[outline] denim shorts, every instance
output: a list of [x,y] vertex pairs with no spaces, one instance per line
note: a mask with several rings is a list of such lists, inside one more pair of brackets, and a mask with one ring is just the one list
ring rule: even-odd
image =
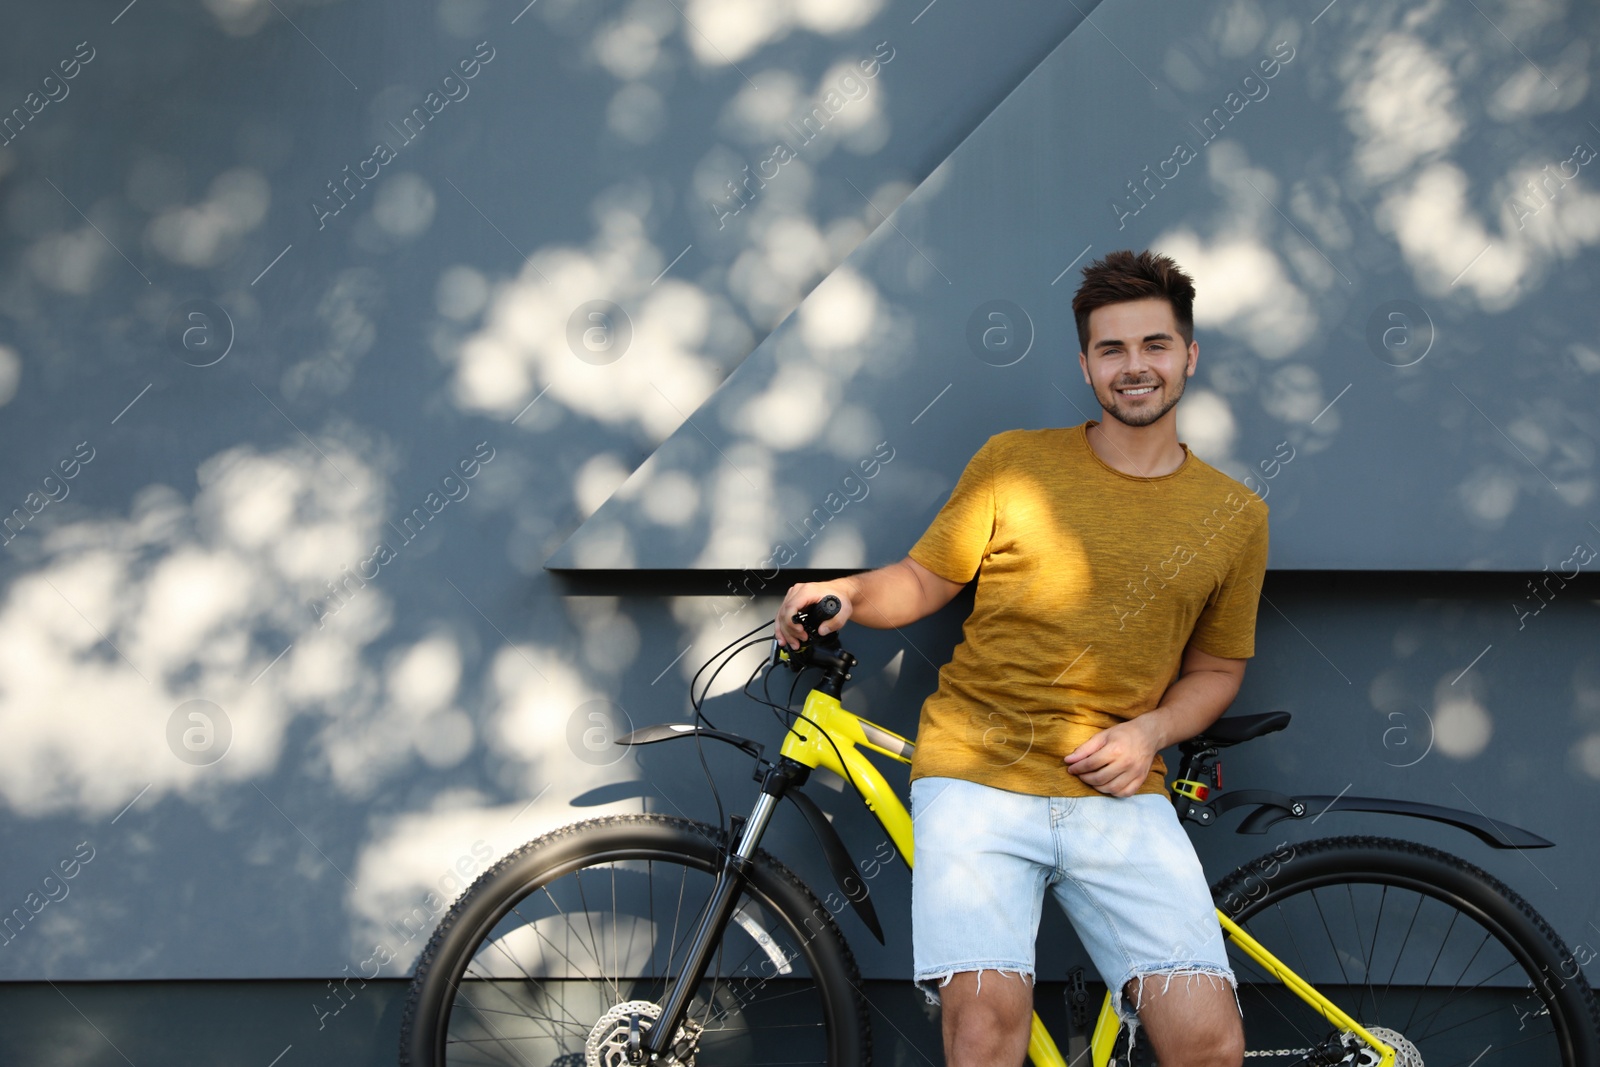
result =
[[[1034,976],[1035,945],[1046,888],[1066,912],[1107,987],[1120,992],[1132,978],[1206,975],[1237,990],[1203,869],[1169,799],[1163,795],[1048,797],[1016,793],[959,779],[929,776],[910,783],[914,838],[912,890],[914,981],[937,1004],[937,988],[958,971],[977,971],[980,989],[983,969]],[[1138,1002],[1128,1005],[1121,994],[1113,999],[1120,1020],[1135,1027]]]

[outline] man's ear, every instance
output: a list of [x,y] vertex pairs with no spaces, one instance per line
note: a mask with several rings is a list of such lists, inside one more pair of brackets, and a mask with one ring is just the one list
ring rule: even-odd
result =
[[1092,386],[1092,382],[1087,367],[1086,355],[1080,350],[1079,354],[1080,368],[1084,377],[1085,383]]
[[1191,341],[1188,354],[1186,373],[1186,377],[1192,377],[1196,371],[1199,352],[1199,346],[1198,341]]

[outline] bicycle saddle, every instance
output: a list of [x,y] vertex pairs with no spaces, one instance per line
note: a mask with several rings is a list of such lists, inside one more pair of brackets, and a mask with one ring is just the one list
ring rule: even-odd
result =
[[1259,714],[1240,716],[1225,716],[1215,722],[1201,734],[1183,744],[1184,748],[1192,747],[1196,750],[1209,747],[1216,748],[1228,747],[1270,733],[1284,729],[1290,723],[1291,715],[1284,710]]

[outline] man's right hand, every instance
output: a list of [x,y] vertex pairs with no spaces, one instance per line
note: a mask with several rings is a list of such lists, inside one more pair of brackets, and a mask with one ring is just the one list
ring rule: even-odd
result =
[[793,648],[805,644],[809,639],[803,627],[793,621],[793,614],[829,595],[837,596],[841,606],[837,614],[817,628],[819,634],[833,633],[840,629],[851,616],[853,608],[850,592],[845,581],[825,583],[799,583],[790,587],[777,613],[775,634],[781,647]]
[[820,635],[835,633],[860,609],[859,625],[880,629],[903,626],[927,616],[947,604],[963,587],[965,583],[949,580],[928,570],[908,556],[897,563],[823,583],[799,583],[790,587],[777,614],[775,636],[782,647],[797,647],[807,642],[804,629],[791,620],[795,612],[830,595],[838,597],[841,604],[838,614],[817,628]]

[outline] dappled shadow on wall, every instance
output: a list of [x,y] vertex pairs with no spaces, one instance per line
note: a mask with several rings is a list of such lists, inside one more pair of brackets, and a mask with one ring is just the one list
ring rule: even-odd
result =
[[[364,937],[408,895],[439,881],[456,851],[502,853],[563,816],[568,798],[593,784],[594,768],[560,744],[572,727],[572,711],[604,696],[568,656],[533,641],[506,642],[487,662],[480,716],[467,714],[463,638],[441,619],[414,640],[396,640],[394,601],[379,578],[423,531],[417,513],[389,522],[386,488],[364,457],[325,438],[320,449],[233,447],[201,463],[193,499],[161,484],[141,489],[127,514],[59,523],[36,538],[13,541],[27,567],[0,599],[0,727],[10,740],[0,756],[0,796],[13,811],[35,818],[67,813],[100,822],[131,805],[181,796],[219,829],[237,829],[238,805],[213,803],[226,791],[261,789],[287,759],[346,803],[360,803],[412,780],[420,769],[447,771],[492,750],[491,779],[507,802],[474,785],[437,793],[424,811],[374,817],[351,871],[350,907]],[[616,621],[598,618],[595,638],[616,650]]]
[[[1337,324],[1350,274],[1379,269],[1396,256],[1428,308],[1426,323],[1395,316],[1378,355],[1396,367],[1394,391],[1412,403],[1456,378],[1456,391],[1436,413],[1439,431],[1516,447],[1451,473],[1460,515],[1479,530],[1500,529],[1526,494],[1550,487],[1571,507],[1595,500],[1595,444],[1582,430],[1589,413],[1570,388],[1547,389],[1551,381],[1594,384],[1600,376],[1600,347],[1573,335],[1551,336],[1588,274],[1580,259],[1600,241],[1600,200],[1586,174],[1599,159],[1600,133],[1577,112],[1591,91],[1589,42],[1570,39],[1540,64],[1506,42],[1548,40],[1572,14],[1559,6],[1498,11],[1497,22],[1480,13],[1382,3],[1327,13],[1344,30],[1339,57],[1312,86],[1342,117],[1347,144],[1311,156],[1298,170],[1254,159],[1235,141],[1204,147],[1206,173],[1222,206],[1207,223],[1168,230],[1155,243],[1195,270],[1204,298],[1196,303],[1196,324],[1253,351],[1258,361],[1231,369],[1219,392],[1245,396],[1252,386],[1263,411],[1297,434],[1295,446],[1310,455],[1327,448],[1341,424],[1341,410],[1363,403],[1358,393],[1330,409],[1350,378],[1334,350],[1316,354],[1312,340]],[[1218,391],[1193,395],[1184,425],[1202,454],[1238,478],[1261,473],[1227,453],[1239,421]],[[1239,50],[1238,24],[1247,8],[1217,18],[1219,48]],[[1517,396],[1496,395],[1507,370],[1518,379]],[[1169,56],[1166,74],[1181,84],[1185,65]],[[1304,53],[1327,44],[1310,36],[1296,43]],[[1271,86],[1257,78],[1250,86],[1264,99]],[[1432,364],[1417,365],[1437,337]],[[1424,373],[1443,360],[1453,374]],[[1570,116],[1552,132],[1549,117]]]
[[[563,745],[577,710],[606,697],[640,642],[614,604],[569,606],[570,641],[509,637],[474,676],[476,646],[451,620],[477,617],[462,603],[413,632],[395,619],[399,592],[371,579],[380,542],[404,560],[408,534],[398,529],[392,463],[349,441],[392,428],[356,425],[349,434],[314,432],[315,443],[235,445],[201,458],[193,494],[158,483],[133,490],[128,506],[42,525],[10,547],[21,565],[0,600],[0,723],[12,739],[0,761],[0,799],[25,816],[114,817],[129,805],[179,797],[224,829],[237,809],[208,802],[229,791],[250,801],[277,771],[349,804],[364,804],[429,769],[468,783],[434,792],[413,811],[371,816],[348,871],[352,914],[372,925],[421,887],[440,885],[448,858],[483,840],[495,855],[565,816],[568,798],[592,786],[596,770]],[[650,180],[624,177],[595,194],[588,245],[536,247],[515,279],[464,261],[440,263],[424,341],[453,368],[457,412],[516,417],[516,431],[535,437],[580,419],[606,441],[578,471],[530,472],[528,491],[498,496],[515,529],[548,545],[569,507],[592,510],[635,463],[639,442],[656,443],[704,401],[762,328],[769,328],[906,193],[897,183],[825,221],[808,216],[813,170],[836,146],[868,154],[888,136],[880,96],[845,78],[854,60],[812,82],[781,69],[754,72],[760,87],[727,104],[723,142],[708,147],[694,177],[695,226],[727,238],[697,282],[665,273],[682,249],[663,247],[652,232],[672,206],[653,202]],[[10,175],[8,221],[21,239],[7,300],[54,342],[79,320],[46,303],[131,292],[135,316],[158,328],[203,271],[243,337],[265,338],[263,394],[292,411],[346,395],[386,320],[392,279],[368,265],[272,263],[285,251],[274,208],[303,199],[282,168],[304,141],[275,113],[238,114],[235,161],[207,169],[138,143],[110,192],[75,215],[77,187],[50,188],[45,171],[22,165]],[[580,47],[615,84],[606,115],[610,133],[637,147],[666,130],[665,76],[688,61],[714,71],[796,31],[837,36],[861,27],[882,5],[824,3],[689,7],[711,31],[709,50],[669,5],[637,5],[586,35]],[[385,255],[432,234],[447,207],[470,219],[485,247],[502,239],[460,188],[418,156],[415,170],[388,173],[343,220],[355,252]],[[798,111],[841,86],[850,103],[759,202],[739,210],[735,226],[710,209],[767,135],[774,100]],[[276,41],[323,3],[205,0],[202,11],[228,36]],[[627,304],[632,358],[617,365],[582,336],[592,324],[574,311],[602,298]],[[301,269],[316,337],[304,345],[254,280]],[[425,8],[454,37],[483,29],[490,5],[448,0]],[[62,107],[29,137],[86,138],[93,118]],[[574,5],[547,0],[527,16],[555,26],[578,18]],[[0,391],[14,391],[22,357],[0,345]],[[541,552],[512,545],[517,569],[536,571]],[[91,347],[59,344],[63,367]],[[197,44],[182,36],[164,40],[165,55]],[[684,500],[667,498],[661,513],[681,515]],[[0,152],[0,173],[24,159]]]

